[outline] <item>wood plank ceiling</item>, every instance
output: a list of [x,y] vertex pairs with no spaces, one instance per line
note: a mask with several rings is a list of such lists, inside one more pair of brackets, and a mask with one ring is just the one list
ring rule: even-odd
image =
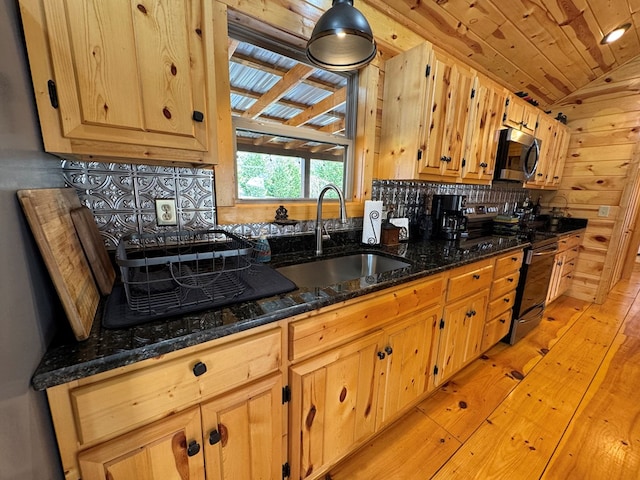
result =
[[[464,58],[516,92],[525,91],[545,109],[596,79],[607,74],[640,54],[640,0],[393,0],[358,0],[381,12],[428,40],[460,58]],[[633,26],[621,39],[610,45],[599,44],[604,34],[625,23],[629,23]],[[394,32],[374,32],[382,49],[394,50]]]

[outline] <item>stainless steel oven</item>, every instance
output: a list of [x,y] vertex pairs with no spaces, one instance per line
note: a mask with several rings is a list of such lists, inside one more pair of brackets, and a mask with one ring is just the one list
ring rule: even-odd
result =
[[525,250],[525,258],[521,269],[519,282],[516,292],[516,297],[513,310],[513,319],[508,338],[510,344],[514,344],[537,326],[541,322],[545,306],[545,301],[550,281],[556,253],[558,249],[556,236],[549,238],[540,238],[533,240],[532,246]]

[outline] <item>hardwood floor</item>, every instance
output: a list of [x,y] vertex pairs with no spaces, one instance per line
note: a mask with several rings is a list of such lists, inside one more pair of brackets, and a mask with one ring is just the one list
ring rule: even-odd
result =
[[561,480],[640,479],[640,265],[636,264],[631,280],[619,282],[601,306],[562,296],[548,307],[541,325],[513,347],[500,343],[455,376],[432,395],[353,455],[333,468],[328,476],[331,480],[414,479],[532,479]]

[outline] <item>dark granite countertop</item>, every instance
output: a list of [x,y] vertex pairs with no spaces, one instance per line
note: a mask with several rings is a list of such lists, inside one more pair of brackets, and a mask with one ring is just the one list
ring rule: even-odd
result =
[[[339,283],[324,289],[297,289],[289,293],[219,308],[192,313],[121,329],[107,329],[102,326],[100,308],[88,340],[78,342],[66,333],[54,341],[47,351],[32,378],[33,388],[40,390],[212,340],[363,295],[388,288],[526,246],[529,242],[508,237],[489,237],[491,245],[483,248],[460,248],[460,243],[439,241],[413,242],[384,247],[359,244],[360,232],[349,232],[338,241],[331,240],[325,247],[325,256],[337,256],[352,252],[373,251],[401,257],[409,262],[412,266],[378,275]],[[308,250],[310,235],[303,235],[288,240],[274,249],[271,265],[277,267],[314,258],[313,250]]]

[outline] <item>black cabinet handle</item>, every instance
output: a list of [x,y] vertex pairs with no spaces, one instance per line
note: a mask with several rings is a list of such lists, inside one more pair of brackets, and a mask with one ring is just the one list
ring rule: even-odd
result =
[[221,441],[221,435],[217,429],[215,429],[210,432],[209,439],[209,441],[210,445],[214,445]]
[[392,348],[390,346],[386,346],[388,347],[385,347],[385,352],[388,354],[386,355],[391,355],[393,352]]
[[206,373],[207,369],[206,365],[205,364],[201,362],[197,362],[194,366],[193,368],[193,372],[196,377]]
[[480,275],[476,274],[474,274],[473,277],[473,279],[480,279]]
[[199,123],[204,121],[204,115],[202,112],[198,111],[193,111],[192,118],[195,122],[199,122]]
[[188,444],[187,451],[188,456],[191,457],[196,455],[199,453],[201,446],[194,440]]
[[385,357],[386,356],[384,352],[380,351],[376,353],[378,354],[377,355],[380,360],[383,360]]
[[510,283],[511,283],[515,280],[513,278],[509,277],[508,279],[507,277],[507,281]]
[[499,322],[504,324],[505,322],[506,324],[506,320],[501,318],[499,321]]
[[447,158],[446,156],[442,156],[440,160],[443,162],[447,162]]
[[504,298],[503,300],[505,303],[509,303],[510,301],[511,300],[507,297],[508,298]]
[[488,164],[484,162],[482,162],[481,164],[480,162],[480,167],[485,168],[489,165]]

